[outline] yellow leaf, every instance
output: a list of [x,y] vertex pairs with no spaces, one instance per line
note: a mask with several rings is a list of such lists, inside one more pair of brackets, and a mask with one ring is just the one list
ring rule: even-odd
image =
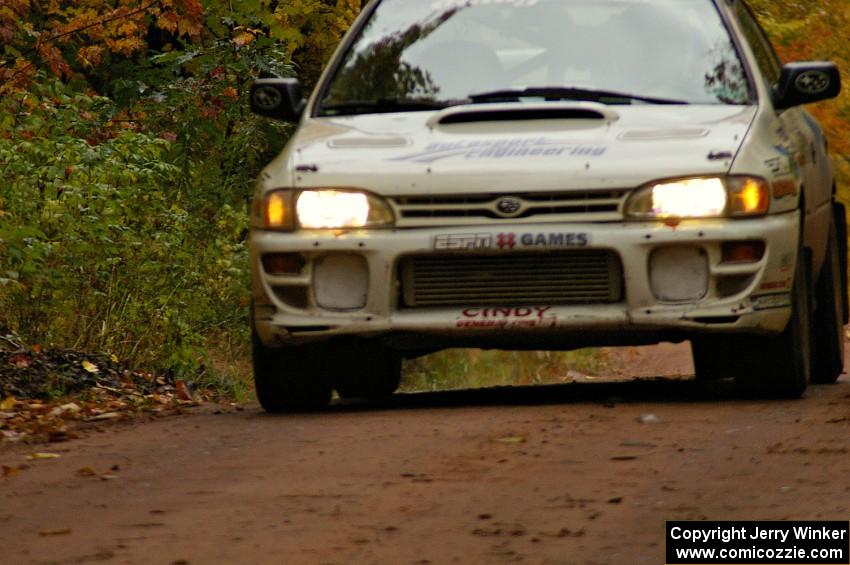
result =
[[119,362],[119,358],[114,354],[111,354],[110,359],[113,361],[111,362],[117,363]]
[[0,402],[0,410],[7,410],[11,409],[16,405],[16,401],[14,397],[10,396]]
[[234,37],[232,41],[235,45],[239,47],[249,44],[255,40],[255,36],[251,33],[247,32],[243,32]]
[[96,365],[92,363],[87,360],[83,360],[81,364],[84,369],[88,372],[93,373],[98,373],[99,369]]
[[509,436],[500,438],[493,440],[500,443],[513,444],[520,444],[526,441],[524,437],[518,436]]
[[39,452],[28,456],[27,457],[28,460],[38,460],[57,459],[61,457],[61,455],[54,453],[43,452]]

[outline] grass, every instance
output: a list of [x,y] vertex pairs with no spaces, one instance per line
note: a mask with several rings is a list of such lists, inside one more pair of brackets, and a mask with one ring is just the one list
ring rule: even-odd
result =
[[569,352],[547,351],[511,351],[468,349],[450,349],[406,362],[402,379],[401,392],[412,392],[517,385],[550,384],[569,382],[573,380],[575,373],[595,375],[604,372],[608,367],[608,359],[601,349],[589,348]]
[[[603,349],[590,348],[567,352],[547,351],[513,351],[466,349],[450,349],[405,362],[400,392],[418,392],[502,386],[515,386],[571,382],[578,375],[597,375],[606,373],[612,367]],[[254,401],[250,348],[239,340],[230,340],[223,336],[211,347],[208,362],[194,383],[199,389],[211,391],[222,398],[230,398],[240,403]]]

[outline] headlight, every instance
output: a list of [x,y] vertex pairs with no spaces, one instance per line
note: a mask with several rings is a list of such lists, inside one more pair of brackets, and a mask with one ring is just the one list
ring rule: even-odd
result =
[[731,176],[727,177],[711,177],[689,178],[657,182],[651,183],[635,191],[626,203],[625,212],[627,217],[638,219],[669,219],[754,216],[763,215],[768,211],[769,197],[768,184],[761,178],[745,176]]
[[284,190],[272,191],[261,197],[258,205],[255,201],[255,226],[267,229],[290,231],[298,227],[306,229],[343,229],[372,227],[388,227],[394,225],[394,216],[388,205],[383,199],[363,191],[331,189],[319,189],[302,191]]

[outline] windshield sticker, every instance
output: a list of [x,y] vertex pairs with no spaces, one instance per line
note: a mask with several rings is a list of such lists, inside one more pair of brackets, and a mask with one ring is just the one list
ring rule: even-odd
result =
[[424,150],[399,157],[388,159],[394,161],[409,161],[423,163],[430,163],[451,158],[460,158],[472,160],[541,157],[555,157],[560,156],[590,158],[602,157],[608,149],[602,146],[578,144],[544,137],[533,138],[510,138],[481,141],[463,141],[448,143],[432,143],[426,146]]
[[482,5],[508,5],[516,7],[528,7],[536,5],[539,0],[437,0],[431,3],[432,9],[441,11],[445,10]]
[[477,250],[498,249],[502,250],[554,248],[587,247],[591,242],[591,234],[584,232],[528,232],[524,233],[502,232],[495,235],[479,233],[442,234],[434,236],[433,245],[434,250]]
[[522,327],[555,327],[557,323],[557,316],[550,312],[551,306],[524,306],[519,307],[502,307],[468,308],[462,311],[456,322],[456,327],[473,329],[482,328],[494,328],[498,329]]

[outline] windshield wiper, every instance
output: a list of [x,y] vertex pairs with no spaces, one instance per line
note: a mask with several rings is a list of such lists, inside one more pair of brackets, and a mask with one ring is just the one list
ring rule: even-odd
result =
[[478,103],[504,101],[516,101],[524,97],[541,97],[547,100],[566,100],[599,102],[606,104],[631,104],[634,100],[651,104],[686,105],[687,101],[637,95],[623,92],[573,87],[529,87],[522,89],[504,89],[472,94],[468,96],[472,103]]
[[373,100],[352,100],[338,103],[322,104],[321,109],[321,115],[350,115],[368,113],[381,113],[436,110],[442,109],[454,104],[447,102],[441,102],[426,100],[384,98]]

